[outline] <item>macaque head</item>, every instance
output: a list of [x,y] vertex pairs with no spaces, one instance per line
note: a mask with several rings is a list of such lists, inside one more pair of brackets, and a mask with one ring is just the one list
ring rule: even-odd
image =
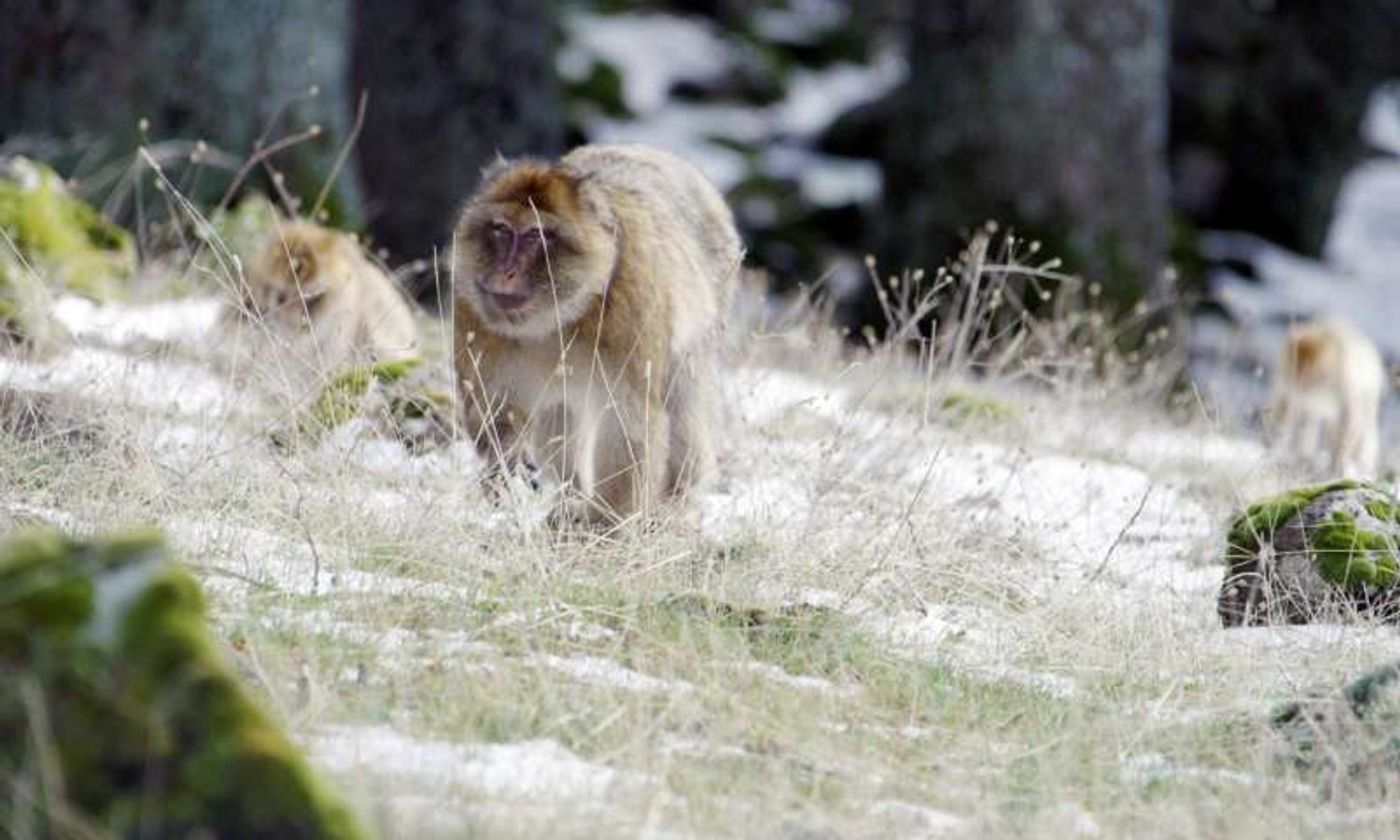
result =
[[269,234],[249,267],[243,303],[249,315],[291,326],[302,326],[315,313],[331,288],[350,282],[346,277],[353,269],[358,246],[348,234],[303,222],[285,223]]
[[1325,335],[1313,324],[1292,327],[1287,337],[1282,362],[1282,372],[1285,377],[1305,386],[1310,386],[1325,378],[1325,357],[1328,353],[1329,346]]
[[605,199],[583,178],[560,166],[528,162],[512,164],[501,162],[486,172],[484,184],[462,213],[455,231],[455,296],[466,301],[488,329],[518,338],[540,338],[576,321],[605,290],[618,256],[613,221]]

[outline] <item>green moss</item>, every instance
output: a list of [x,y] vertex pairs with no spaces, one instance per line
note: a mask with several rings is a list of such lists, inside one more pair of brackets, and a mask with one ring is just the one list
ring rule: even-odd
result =
[[1227,538],[1227,561],[1231,562],[1252,557],[1259,552],[1261,536],[1271,535],[1278,526],[1292,517],[1308,504],[1323,494],[1340,490],[1355,489],[1364,485],[1348,478],[1323,484],[1304,487],[1262,500],[1250,506],[1231,523]]
[[452,396],[446,392],[429,390],[419,393],[400,395],[391,400],[390,409],[391,416],[398,422],[429,419],[443,416],[451,411],[453,400]]
[[1324,579],[1338,586],[1353,587],[1364,585],[1381,586],[1393,583],[1397,576],[1397,559],[1395,542],[1386,535],[1359,529],[1355,517],[1338,509],[1326,520],[1318,524],[1307,533],[1308,542],[1316,557],[1316,567]]
[[[0,824],[34,826],[36,836],[57,835],[77,817],[105,836],[358,837],[362,834],[344,807],[327,793],[290,742],[240,688],[222,661],[206,626],[200,593],[193,579],[172,564],[160,536],[149,532],[99,541],[78,541],[47,530],[18,536],[0,547],[0,776],[31,788],[32,796],[0,798]],[[59,778],[63,788],[45,786]]]
[[135,266],[135,251],[131,237],[125,230],[107,221],[92,207],[69,193],[56,173],[43,165],[21,158],[10,161],[8,171],[0,179],[0,226],[14,241],[25,261],[42,274],[51,275],[61,285],[77,293],[100,299],[117,298]]
[[419,365],[419,359],[407,359],[352,367],[336,375],[321,391],[309,412],[309,422],[315,427],[323,430],[335,428],[356,416],[360,410],[360,401],[368,392],[372,383],[390,384],[399,381]]
[[1003,402],[987,396],[963,391],[949,391],[940,402],[942,412],[958,422],[991,421],[1003,421],[1013,419],[1019,415],[1015,408]]
[[1376,519],[1385,522],[1392,522],[1400,524],[1400,504],[1393,500],[1373,499],[1365,502],[1364,507],[1369,514]]

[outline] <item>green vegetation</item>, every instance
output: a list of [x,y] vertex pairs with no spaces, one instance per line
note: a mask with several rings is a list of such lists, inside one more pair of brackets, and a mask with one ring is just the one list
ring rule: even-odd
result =
[[1316,498],[1327,493],[1361,487],[1361,483],[1353,480],[1343,479],[1321,484],[1303,487],[1264,499],[1251,505],[1232,522],[1227,537],[1227,562],[1250,558],[1259,551],[1261,541],[1270,537],[1278,526],[1286,522]]
[[[41,275],[76,293],[100,300],[119,298],[123,293],[125,282],[135,269],[135,249],[130,235],[123,229],[107,221],[92,207],[68,192],[58,175],[50,168],[24,158],[10,160],[8,171],[0,175],[0,226],[24,262]],[[3,246],[10,251],[11,243],[7,241]]]
[[194,580],[174,566],[158,534],[142,533],[95,541],[70,539],[48,530],[18,535],[0,548],[0,733],[0,775],[8,795],[0,798],[0,825],[30,828],[30,836],[88,836],[95,831],[120,836],[231,836],[354,838],[362,835],[347,811],[313,777],[299,753],[245,693],[223,663],[206,625],[201,596]]

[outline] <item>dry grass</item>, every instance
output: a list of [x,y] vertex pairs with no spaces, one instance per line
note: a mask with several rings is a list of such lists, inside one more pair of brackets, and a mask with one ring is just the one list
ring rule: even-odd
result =
[[[1161,408],[1174,381],[1169,357],[1127,358],[1118,331],[1139,324],[1095,313],[1092,293],[1012,239],[981,235],[951,273],[882,283],[898,343],[855,351],[819,323],[822,306],[802,301],[777,324],[754,324],[726,375],[731,407],[722,480],[688,506],[662,511],[655,525],[604,537],[544,527],[545,499],[527,493],[494,505],[476,486],[480,463],[464,444],[413,457],[392,442],[344,429],[317,446],[281,453],[267,439],[315,386],[287,374],[273,349],[227,352],[209,340],[119,343],[102,369],[73,362],[101,337],[79,335],[79,349],[55,361],[8,365],[8,376],[60,394],[71,415],[99,420],[90,440],[10,435],[0,449],[0,493],[7,518],[99,532],[151,521],[164,526],[204,583],[221,634],[246,681],[388,836],[699,836],[812,837],[959,836],[1309,837],[1329,833],[1392,835],[1400,821],[1371,776],[1326,791],[1279,758],[1282,742],[1266,725],[1270,704],[1400,655],[1392,633],[1372,626],[1222,631],[1213,611],[1223,524],[1240,501],[1291,481],[1253,444]],[[205,292],[228,297],[239,281],[237,261],[216,242],[181,251]],[[445,331],[428,341],[427,370],[449,382]],[[170,371],[189,368],[198,383],[169,392]],[[916,326],[931,309],[946,313],[932,338]],[[201,224],[166,183],[187,224]]]

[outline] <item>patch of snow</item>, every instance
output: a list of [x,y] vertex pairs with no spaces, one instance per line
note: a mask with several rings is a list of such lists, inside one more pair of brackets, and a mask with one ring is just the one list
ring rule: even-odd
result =
[[787,97],[775,106],[777,122],[781,132],[790,137],[811,138],[821,134],[839,117],[855,108],[882,99],[907,77],[907,64],[898,50],[884,49],[868,65],[840,64],[818,70],[798,70],[792,74]]
[[776,523],[794,524],[805,519],[811,513],[811,502],[805,489],[795,485],[783,476],[730,482],[729,490],[714,490],[700,494],[697,499],[702,530],[707,533],[717,535],[736,533],[748,528]]
[[870,813],[889,825],[897,836],[931,838],[960,834],[968,829],[968,820],[948,812],[898,800],[878,800],[870,804]]
[[[1256,775],[1222,769],[1184,766],[1179,765],[1166,756],[1159,753],[1147,753],[1126,757],[1122,761],[1120,773],[1124,783],[1142,788],[1168,779],[1194,779],[1215,782],[1225,782],[1250,787],[1277,784],[1276,780],[1262,778]],[[1296,785],[1298,791],[1311,791],[1305,786]]]
[[859,693],[859,688],[855,686],[844,686],[839,688],[829,679],[807,675],[796,675],[770,663],[755,661],[730,662],[723,666],[731,670],[755,674],[770,682],[777,683],[796,690],[821,694],[850,696]]
[[871,202],[880,196],[883,186],[883,177],[879,164],[869,160],[837,157],[810,151],[789,145],[769,147],[764,153],[761,166],[766,173],[776,178],[796,181],[805,200],[818,207],[834,207]]
[[765,41],[792,44],[811,44],[823,35],[841,26],[849,18],[849,7],[835,0],[792,0],[781,7],[767,7],[758,9],[752,16],[752,23],[755,33]]
[[[185,556],[207,561],[223,558],[229,561],[229,571],[249,580],[284,591],[310,593],[314,583],[319,583],[318,595],[369,593],[388,596],[405,595],[446,600],[469,600],[472,596],[468,590],[442,583],[363,571],[346,566],[345,549],[318,541],[314,549],[309,541],[291,539],[266,531],[211,518],[182,515],[171,517],[160,523]],[[219,568],[216,564],[211,571],[216,575]],[[318,581],[317,569],[318,555],[320,564]]]
[[651,113],[664,105],[672,89],[678,82],[708,80],[722,71],[729,61],[729,51],[724,41],[709,23],[701,19],[654,13],[622,13],[609,15],[576,13],[566,17],[567,43],[556,63],[563,78],[577,81],[585,78],[594,61],[603,61],[616,67],[623,79],[623,98],[629,110],[638,115]]
[[71,513],[56,509],[19,502],[5,502],[3,506],[6,513],[10,515],[36,519],[56,527],[70,535],[79,535],[91,532],[93,528]]
[[53,315],[75,337],[81,339],[96,339],[108,345],[117,347],[141,340],[190,344],[199,344],[216,327],[226,308],[222,300],[211,298],[197,298],[163,301],[146,304],[97,303],[89,299],[73,295],[62,295],[54,302]]
[[946,661],[958,671],[983,680],[1016,684],[1058,699],[1068,700],[1078,696],[1079,687],[1073,679],[1064,675],[1034,670],[1012,664],[1011,661],[1033,653],[1037,641],[1018,637],[1017,629],[983,610],[950,605],[931,605],[925,614],[912,611],[893,616],[872,612],[861,616],[863,628],[875,638],[880,639],[893,649],[912,656]]
[[438,740],[417,739],[385,726],[328,726],[316,731],[310,739],[310,750],[314,760],[338,772],[357,771],[381,779],[411,783],[422,793],[425,788],[440,791],[456,789],[481,796],[527,800],[550,800],[584,798],[603,798],[616,793],[618,788],[636,785],[635,779],[609,767],[582,759],[551,738],[506,744],[466,746]]
[[1326,261],[1344,272],[1366,277],[1380,278],[1392,285],[1399,283],[1395,278],[1395,269],[1400,263],[1400,158],[1382,158],[1364,162],[1347,174],[1340,188],[1324,248]]
[[0,357],[0,383],[12,387],[49,393],[70,393],[86,398],[120,404],[167,410],[189,415],[247,414],[256,407],[245,392],[239,391],[204,368],[186,363],[142,359],[109,350],[87,347],[76,347],[55,359],[42,362],[28,362]]
[[[711,132],[703,118],[710,115],[720,115],[736,109],[716,109],[712,107],[675,103],[637,120],[617,120],[601,118],[588,121],[589,140],[602,143],[642,143],[677,154],[695,166],[722,191],[730,190],[742,182],[748,172],[748,164],[742,152],[710,142],[709,135],[723,136],[721,132]],[[729,119],[728,125],[746,135],[753,127]]]
[[1363,120],[1362,135],[1368,144],[1392,154],[1400,155],[1400,82],[1391,82],[1377,88],[1370,96],[1366,113]]
[[602,688],[614,689],[641,695],[660,695],[687,694],[694,691],[694,686],[686,681],[661,679],[643,674],[608,659],[592,656],[559,657],[555,655],[544,654],[528,657],[526,661],[557,671],[579,682]]
[[849,401],[847,393],[841,388],[814,378],[778,369],[766,368],[746,368],[738,371],[728,384],[733,397],[727,403],[735,406],[744,423],[751,426],[764,426],[798,409],[808,409],[830,419],[845,415]]

